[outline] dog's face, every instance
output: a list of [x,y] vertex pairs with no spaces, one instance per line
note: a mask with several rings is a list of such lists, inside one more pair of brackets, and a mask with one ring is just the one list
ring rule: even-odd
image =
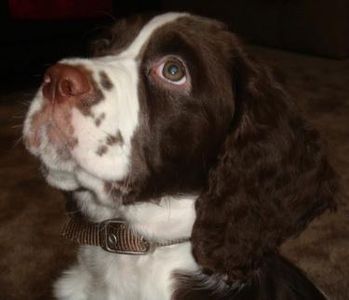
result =
[[128,21],[122,21],[111,29],[109,37],[95,42],[93,59],[65,59],[49,69],[28,113],[25,125],[24,134],[27,148],[43,162],[49,182],[57,187],[69,190],[85,186],[84,173],[92,176],[105,183],[112,183],[114,189],[121,189],[126,202],[127,196],[136,193],[137,199],[174,193],[196,192],[202,187],[210,165],[217,156],[218,148],[226,135],[234,108],[231,78],[231,38],[219,23],[183,14],[166,14],[150,20],[138,18]]
[[198,262],[205,268],[240,279],[258,268],[264,256],[275,251],[285,239],[302,231],[311,220],[326,209],[334,206],[333,198],[336,191],[336,178],[323,153],[317,134],[299,116],[292,102],[267,69],[251,60],[234,35],[218,22],[185,14],[169,13],[151,19],[139,18],[117,23],[105,38],[94,43],[94,57],[87,59],[65,59],[49,69],[27,115],[24,130],[25,143],[30,152],[37,156],[46,168],[45,176],[49,183],[64,190],[88,189],[104,204],[131,204],[137,201],[150,201],[164,196],[190,193],[199,195],[196,201],[196,219],[192,234],[193,251]]

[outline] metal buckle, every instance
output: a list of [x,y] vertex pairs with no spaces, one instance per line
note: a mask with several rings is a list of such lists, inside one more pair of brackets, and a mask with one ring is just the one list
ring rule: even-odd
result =
[[125,226],[125,231],[127,226],[125,221],[118,219],[110,219],[103,221],[100,225],[100,230],[104,236],[102,240],[101,247],[106,251],[113,253],[123,254],[136,255],[143,255],[147,254],[153,250],[152,244],[142,238],[142,243],[144,243],[146,247],[145,251],[139,250],[141,251],[133,250],[122,250],[118,249],[118,242],[119,244],[118,238],[117,231],[120,231],[122,226]]

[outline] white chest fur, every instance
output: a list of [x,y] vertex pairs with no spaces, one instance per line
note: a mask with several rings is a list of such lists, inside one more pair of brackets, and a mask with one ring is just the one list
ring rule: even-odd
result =
[[[55,294],[58,299],[91,300],[99,299],[112,300],[116,299],[121,300],[163,300],[170,299],[174,288],[173,274],[177,271],[196,271],[198,267],[191,253],[191,244],[187,242],[166,247],[157,248],[154,252],[146,255],[138,256],[114,254],[105,251],[98,247],[90,246],[80,247],[78,264],[74,266],[62,276],[55,286]],[[120,207],[116,210],[111,208],[95,209],[98,205],[89,194],[80,194],[80,201],[88,214],[88,211],[93,215],[93,211],[104,211],[103,216],[99,214],[92,217],[97,219],[117,217],[123,216],[135,230],[151,240],[168,240],[190,236],[193,223],[195,219],[194,201],[195,197],[175,198],[165,198],[159,203],[145,203],[124,207]]]

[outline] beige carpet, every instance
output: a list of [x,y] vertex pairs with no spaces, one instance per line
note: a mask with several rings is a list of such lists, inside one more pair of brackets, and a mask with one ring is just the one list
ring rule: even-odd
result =
[[[50,299],[52,282],[64,267],[74,260],[74,252],[77,250],[58,236],[64,217],[64,200],[61,194],[48,186],[40,176],[37,163],[27,154],[18,138],[20,137],[20,128],[25,110],[25,102],[31,99],[31,91],[13,90],[15,91],[0,94],[0,272],[0,300],[11,300]],[[283,248],[284,253],[306,271],[313,280],[334,300],[349,300],[349,84],[349,61],[336,61],[273,50],[253,47],[251,51],[259,58],[276,67],[276,72],[282,79],[289,90],[312,123],[317,127],[328,144],[328,150],[331,161],[342,178],[343,196],[337,213],[324,215],[313,223],[300,237],[287,243]]]

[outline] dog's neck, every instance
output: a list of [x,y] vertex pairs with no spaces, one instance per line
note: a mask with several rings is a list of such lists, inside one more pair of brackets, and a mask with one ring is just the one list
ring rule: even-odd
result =
[[47,179],[49,183],[59,189],[68,191],[74,189],[72,193],[77,210],[90,221],[95,222],[102,222],[108,219],[120,218],[124,220],[138,233],[149,239],[156,241],[161,240],[168,240],[186,237],[190,236],[196,216],[194,204],[198,196],[194,195],[168,196],[156,201],[139,202],[135,204],[126,205],[122,205],[120,201],[115,200],[109,190],[105,188],[105,182],[79,169],[73,173],[55,172],[49,169]]
[[163,197],[160,201],[152,202],[145,202],[128,205],[113,204],[113,201],[106,205],[106,199],[101,200],[93,193],[89,191],[79,191],[72,194],[81,213],[93,222],[101,222],[108,219],[120,218],[126,221],[133,230],[148,239],[155,241],[161,241],[186,237],[190,237],[193,224],[195,220],[195,201],[197,196],[192,195],[188,196],[168,197]]

